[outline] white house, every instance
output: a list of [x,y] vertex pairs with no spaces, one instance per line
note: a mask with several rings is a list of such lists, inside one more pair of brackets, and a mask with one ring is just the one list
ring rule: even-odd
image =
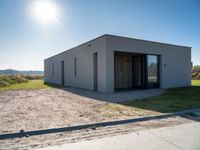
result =
[[60,84],[66,86],[82,88],[102,92],[113,92],[121,90],[133,89],[164,88],[168,88],[190,86],[191,84],[191,47],[182,46],[136,39],[111,35],[106,34],[73,48],[46,59],[44,60],[45,82]]

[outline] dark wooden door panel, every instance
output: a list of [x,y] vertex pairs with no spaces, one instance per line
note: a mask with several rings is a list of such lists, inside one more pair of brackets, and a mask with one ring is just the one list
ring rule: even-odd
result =
[[114,67],[115,73],[114,71],[115,75],[114,74],[115,77],[115,88],[120,88],[121,80],[120,81],[121,77],[121,57],[120,57],[117,55],[115,55],[115,60],[114,58],[115,62],[114,66],[115,68]]
[[115,68],[115,87],[116,89],[125,88],[131,88],[132,86],[132,56],[124,55],[115,55],[115,60],[114,64]]

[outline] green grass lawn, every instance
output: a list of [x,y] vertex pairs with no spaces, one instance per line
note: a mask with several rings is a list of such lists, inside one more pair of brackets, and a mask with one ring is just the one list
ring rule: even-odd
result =
[[180,88],[168,89],[167,92],[166,92],[160,96],[155,97],[142,100],[126,102],[120,104],[134,108],[148,109],[149,110],[166,113],[167,112],[173,112],[188,109],[196,108],[200,108],[200,80],[194,80],[192,83],[193,86],[189,87]]
[[200,80],[192,80],[192,85],[195,86],[200,86]]
[[27,83],[13,84],[10,85],[5,87],[0,87],[0,91],[16,90],[33,89],[40,89],[47,88],[51,87],[49,85],[45,85],[43,80],[29,80]]

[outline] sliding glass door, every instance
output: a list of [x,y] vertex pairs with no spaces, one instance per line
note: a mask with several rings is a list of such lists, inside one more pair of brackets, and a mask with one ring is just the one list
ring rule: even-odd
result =
[[159,86],[159,56],[155,55],[147,55],[147,88],[158,88]]
[[130,54],[132,53],[115,52],[114,57],[114,84],[115,90],[130,89],[135,89],[142,88],[146,89],[153,88],[159,88],[160,86],[159,78],[160,74],[159,67],[160,67],[159,62],[160,56],[158,55],[142,54],[134,53]]

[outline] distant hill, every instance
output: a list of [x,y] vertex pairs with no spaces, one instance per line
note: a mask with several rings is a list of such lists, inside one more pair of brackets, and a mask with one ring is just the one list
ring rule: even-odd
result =
[[39,74],[43,75],[44,73],[44,71],[39,71],[35,70],[37,71],[32,70],[26,71],[22,71],[10,69],[5,69],[7,70],[0,70],[0,75],[11,74]]

